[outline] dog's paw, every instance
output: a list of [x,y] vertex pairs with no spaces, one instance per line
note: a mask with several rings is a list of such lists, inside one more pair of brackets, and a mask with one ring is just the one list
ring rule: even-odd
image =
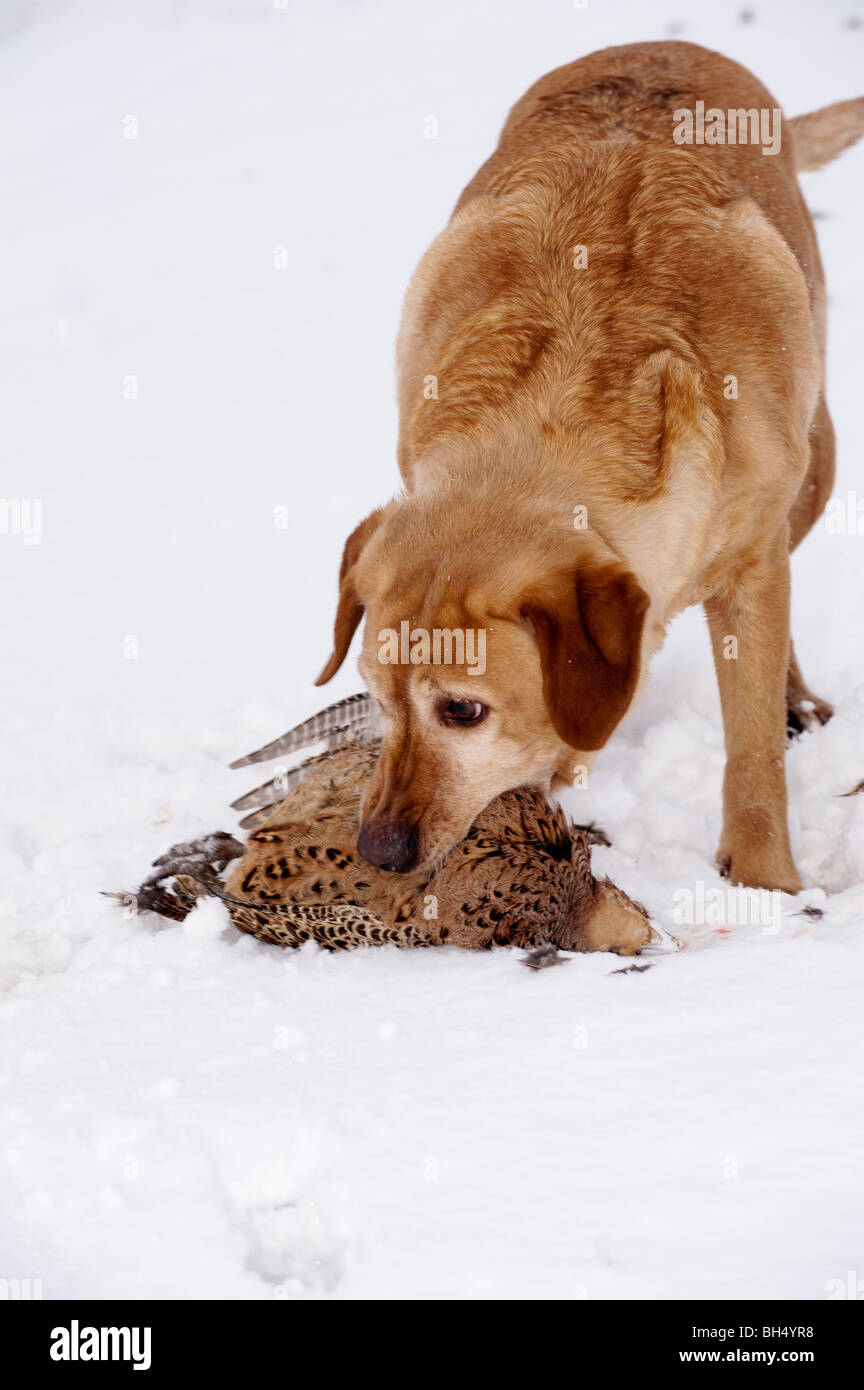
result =
[[793,862],[782,863],[760,862],[745,852],[734,854],[721,852],[717,856],[717,866],[721,877],[728,879],[731,885],[785,892],[793,896],[801,891],[802,883]]
[[807,698],[787,699],[787,736],[790,741],[805,732],[816,729],[826,724],[834,714],[833,706],[827,702],[812,696]]

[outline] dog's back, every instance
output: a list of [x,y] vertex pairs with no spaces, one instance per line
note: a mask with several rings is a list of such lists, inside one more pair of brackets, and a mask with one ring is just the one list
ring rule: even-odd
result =
[[[860,136],[864,127],[864,100],[860,99],[789,121],[777,120],[778,101],[747,69],[722,55],[687,42],[653,42],[608,48],[551,71],[534,84],[513,107],[502,131],[498,147],[466,187],[456,207],[457,212],[473,198],[491,191],[507,170],[553,145],[568,141],[579,151],[603,141],[652,141],[670,149],[687,149],[674,143],[675,111],[696,112],[699,102],[706,111],[766,113],[771,119],[771,147],[759,140],[700,142],[699,155],[717,163],[738,191],[754,200],[792,248],[812,288],[823,280],[812,220],[797,186],[796,171],[823,164]],[[751,127],[741,121],[735,135]]]

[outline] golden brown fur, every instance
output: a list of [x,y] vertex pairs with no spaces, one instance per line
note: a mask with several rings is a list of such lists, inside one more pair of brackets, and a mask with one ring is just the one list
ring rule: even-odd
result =
[[[368,517],[345,545],[333,655],[320,680],[337,670],[365,611],[362,670],[388,721],[382,755],[366,795],[363,824],[375,831],[410,826],[416,853],[405,848],[400,867],[426,866],[457,842],[486,803],[511,786],[563,784],[601,748],[638,693],[670,619],[688,604],[704,604],[714,647],[728,751],[720,859],[735,882],[794,891],[801,887],[788,844],[784,758],[787,711],[803,720],[807,691],[789,644],[789,553],[819,516],[833,478],[833,437],[823,392],[825,297],[815,231],[795,180],[797,127],[800,168],[822,163],[862,133],[864,105],[850,102],[785,124],[780,152],[766,157],[758,145],[680,146],[672,141],[673,111],[696,106],[774,109],[778,103],[745,68],[693,45],[669,42],[603,50],[544,76],[512,109],[495,152],[464,190],[451,221],[422,260],[407,294],[398,348],[401,471],[406,493]],[[483,628],[489,637],[486,667],[380,664],[379,633],[406,621],[415,629]],[[474,727],[450,727],[443,718],[452,699],[478,702],[490,712]]]

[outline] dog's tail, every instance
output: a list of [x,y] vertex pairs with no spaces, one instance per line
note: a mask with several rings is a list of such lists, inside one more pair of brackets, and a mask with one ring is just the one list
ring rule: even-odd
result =
[[864,97],[836,103],[794,118],[789,123],[792,129],[795,164],[797,172],[817,170],[829,162],[864,135]]

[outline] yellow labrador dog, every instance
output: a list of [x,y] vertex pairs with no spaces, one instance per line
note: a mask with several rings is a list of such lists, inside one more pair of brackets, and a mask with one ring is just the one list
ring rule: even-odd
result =
[[688,42],[661,42],[605,49],[548,74],[513,106],[496,150],[464,190],[451,220],[423,258],[407,293],[398,346],[399,460],[405,493],[365,518],[345,544],[333,651],[318,684],[336,673],[365,612],[361,671],[384,712],[384,747],[365,800],[359,847],[367,861],[399,872],[429,865],[457,842],[490,799],[515,786],[560,787],[591,762],[636,698],[671,617],[690,604],[705,605],[722,702],[727,758],[719,861],[733,882],[795,892],[801,887],[788,840],[784,755],[787,727],[829,718],[832,709],[809,692],[798,670],[789,633],[789,554],[820,516],[833,482],[833,430],[823,396],[825,293],[815,233],[795,176],[832,158],[864,132],[864,98],[784,122],[774,98],[746,69]]

